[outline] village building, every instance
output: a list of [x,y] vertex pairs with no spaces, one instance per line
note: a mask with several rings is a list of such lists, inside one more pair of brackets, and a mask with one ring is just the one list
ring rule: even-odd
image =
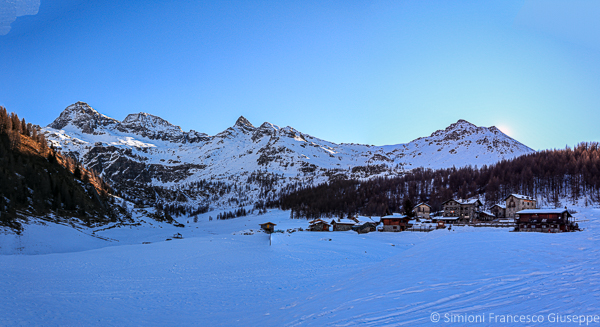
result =
[[356,219],[357,221],[353,227],[352,226],[352,230],[353,230],[360,234],[361,233],[366,233],[370,232],[375,231],[380,222],[379,218],[375,217],[357,217]]
[[481,221],[491,221],[495,219],[496,219],[496,217],[492,212],[483,210],[478,212],[478,219]]
[[431,206],[425,203],[421,203],[419,204],[413,208],[413,212],[415,213],[415,217],[419,219],[429,219],[430,217],[431,210]]
[[542,232],[565,232],[577,230],[578,226],[571,221],[572,216],[566,208],[564,209],[528,209],[522,210],[516,213],[516,231]]
[[448,225],[457,224],[459,221],[459,217],[455,216],[456,217],[435,216],[437,217],[432,217],[432,221],[438,224],[443,223],[446,225]]
[[261,229],[268,233],[273,233],[274,231],[274,226],[276,226],[277,225],[271,222],[267,222],[267,223],[260,224]]
[[308,230],[311,231],[329,231],[329,229],[330,225],[326,222],[320,219],[316,219],[311,221],[310,220]]
[[437,217],[438,220],[441,220],[438,218],[458,217],[456,221],[463,222],[469,222],[473,220],[478,218],[478,213],[483,204],[477,199],[470,199],[466,200],[458,199],[451,199],[442,203],[444,212],[442,217]]
[[529,209],[537,209],[537,201],[531,197],[523,195],[515,194],[511,194],[505,198],[506,206],[505,218],[516,218],[516,213],[519,211]]
[[490,212],[497,218],[505,218],[506,216],[506,205],[504,204],[495,204],[490,208]]
[[412,226],[409,222],[411,219],[408,217],[403,215],[393,214],[395,215],[390,215],[382,217],[381,221],[383,224],[382,231],[387,232],[398,232],[403,231]]
[[331,224],[333,228],[333,231],[347,231],[352,229],[352,228],[356,223],[356,221],[351,219],[342,219],[338,218],[337,220],[335,219],[332,220]]

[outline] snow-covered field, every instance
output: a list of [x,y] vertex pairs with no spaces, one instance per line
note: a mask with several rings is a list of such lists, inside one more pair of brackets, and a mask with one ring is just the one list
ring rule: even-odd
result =
[[[0,325],[86,326],[91,325],[193,325],[197,326],[230,325],[247,326],[346,325],[428,325],[439,313],[440,325],[467,325],[462,319],[485,319],[477,325],[501,324],[501,319],[515,319],[514,315],[523,315],[535,320],[544,319],[543,325],[553,324],[551,319],[587,315],[600,315],[600,210],[587,208],[575,215],[584,232],[557,234],[513,233],[505,229],[483,228],[459,228],[449,231],[356,234],[352,232],[299,232],[274,234],[271,245],[267,234],[256,232],[259,223],[272,221],[282,230],[307,226],[306,220],[289,220],[289,212],[273,211],[261,216],[250,216],[224,221],[208,221],[208,215],[202,216],[197,224],[180,218],[186,228],[153,222],[95,232],[108,241],[90,235],[92,230],[55,225],[28,225],[22,236],[0,234]],[[178,231],[185,239],[164,241]]]

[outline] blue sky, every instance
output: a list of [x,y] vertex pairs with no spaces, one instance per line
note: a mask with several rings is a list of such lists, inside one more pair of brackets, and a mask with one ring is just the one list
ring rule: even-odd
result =
[[561,148],[583,141],[600,141],[600,21],[600,1],[245,1],[121,1],[41,0],[38,14],[18,17],[7,34],[0,37],[0,104],[41,126],[50,123],[69,104],[82,100],[104,114],[122,120],[128,113],[147,112],[162,117],[186,130],[192,129],[213,135],[231,126],[241,114],[257,126],[266,121],[282,126],[289,125],[305,133],[331,141],[382,145],[408,142],[462,119],[481,126],[496,126],[533,149]]

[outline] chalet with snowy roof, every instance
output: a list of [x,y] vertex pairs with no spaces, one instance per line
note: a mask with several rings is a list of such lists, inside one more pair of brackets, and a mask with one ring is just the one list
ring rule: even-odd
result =
[[352,228],[356,223],[357,222],[351,219],[343,219],[339,218],[337,219],[333,219],[331,222],[332,227],[333,227],[332,231],[347,231],[352,229]]
[[516,212],[516,231],[535,232],[565,232],[577,230],[578,226],[571,220],[572,216],[565,207],[565,209],[527,209]]
[[260,224],[261,229],[268,233],[273,233],[274,231],[274,226],[276,226],[277,225],[271,222],[266,222],[268,223]]
[[330,225],[326,222],[324,220],[318,219],[316,219],[311,221],[310,220],[308,230],[311,231],[329,231],[329,229]]
[[446,225],[458,224],[460,218],[457,216],[452,217],[446,216],[435,216],[437,217],[432,217],[432,221],[438,223],[438,224],[443,223]]
[[381,221],[383,224],[382,231],[387,232],[398,232],[403,231],[412,226],[409,222],[411,219],[405,215],[393,214],[395,215],[390,215],[382,217]]
[[376,231],[377,226],[380,222],[377,218],[373,218],[369,217],[370,218],[364,219],[367,217],[359,217],[357,222],[353,227],[352,225],[352,230],[353,230],[360,234],[361,233],[366,233],[374,231]]
[[478,213],[483,205],[479,199],[469,199],[465,200],[459,199],[451,199],[442,203],[444,211],[443,216],[444,218],[451,217],[458,217],[458,222],[469,222],[473,220],[478,218]]
[[430,217],[431,210],[431,206],[425,203],[420,203],[413,208],[413,212],[415,213],[415,217],[419,219],[429,219]]
[[518,211],[530,209],[537,209],[537,201],[531,197],[523,195],[517,194],[511,194],[505,198],[506,208],[505,217],[510,218],[516,218],[516,214]]
[[506,208],[505,204],[495,204],[490,208],[490,212],[497,218],[505,218],[506,216]]

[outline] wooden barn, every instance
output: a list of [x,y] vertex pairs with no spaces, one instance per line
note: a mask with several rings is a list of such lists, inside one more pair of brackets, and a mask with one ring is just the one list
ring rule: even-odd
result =
[[403,231],[410,227],[409,221],[412,219],[408,217],[401,215],[388,215],[390,216],[385,216],[380,219],[383,224],[382,231],[387,232],[398,232]]
[[319,219],[316,219],[311,221],[310,220],[308,230],[311,231],[329,231],[330,224],[329,224],[323,220]]
[[515,221],[516,225],[516,231],[535,232],[566,232],[578,230],[578,226],[571,221],[572,216],[566,208],[564,209],[526,209],[517,212]]
[[349,219],[342,219],[338,218],[337,220],[335,219],[332,220],[331,224],[333,228],[332,230],[335,231],[347,231],[352,229],[352,228],[356,223],[356,221]]

